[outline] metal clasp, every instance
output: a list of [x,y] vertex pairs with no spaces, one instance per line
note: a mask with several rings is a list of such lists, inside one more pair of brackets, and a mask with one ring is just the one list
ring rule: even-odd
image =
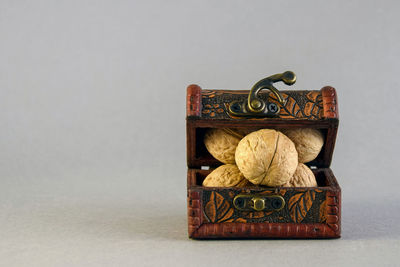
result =
[[264,196],[258,195],[237,195],[233,201],[234,207],[239,210],[246,211],[278,211],[282,209],[285,205],[285,201],[283,197],[279,195]]
[[264,89],[268,89],[275,95],[278,102],[281,106],[285,106],[285,101],[280,93],[273,85],[273,83],[283,81],[285,84],[290,85],[294,84],[296,80],[296,75],[290,71],[286,71],[286,72],[278,74],[273,75],[263,79],[256,83],[251,89],[247,100],[242,102],[240,101],[234,101],[229,104],[228,111],[230,115],[240,117],[273,117],[278,115],[280,111],[280,107],[276,103],[272,102],[266,102],[258,96],[259,92]]

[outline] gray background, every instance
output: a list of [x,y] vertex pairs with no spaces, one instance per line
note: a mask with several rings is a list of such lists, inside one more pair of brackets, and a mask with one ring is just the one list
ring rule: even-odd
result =
[[[396,265],[400,252],[399,165],[399,91],[400,5],[397,1],[103,1],[1,1],[0,8],[0,266],[212,266],[216,265],[295,266]],[[196,83],[205,88],[247,89],[260,79],[290,69],[299,76],[295,89],[318,89],[325,85],[337,87],[340,109],[340,125],[332,167],[343,189],[342,238],[338,240],[195,241],[187,239],[186,198],[185,97],[187,84]]]

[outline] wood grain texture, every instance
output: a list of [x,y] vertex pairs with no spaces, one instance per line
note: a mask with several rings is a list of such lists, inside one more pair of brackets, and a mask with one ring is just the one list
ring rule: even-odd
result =
[[[294,120],[298,119],[317,120],[322,119],[323,115],[322,95],[320,91],[290,90],[285,91],[280,91],[285,103],[285,105],[281,107],[280,113],[276,119],[289,119]],[[248,98],[249,91],[215,90],[202,90],[202,117],[215,120],[231,118],[228,112],[228,104],[237,100],[243,102]],[[274,94],[264,92],[259,94],[259,97],[265,101],[273,102],[280,105]],[[265,118],[258,118],[255,120],[265,120]],[[234,119],[244,119],[242,118],[233,118]]]
[[[209,171],[190,169],[188,171],[188,219],[189,237],[199,239],[220,238],[340,238],[340,188],[331,170],[327,168],[316,171],[324,175],[326,185],[322,187],[304,188],[272,188],[268,189],[262,188],[205,188],[199,185],[202,181],[196,181],[196,174],[200,172],[204,177]],[[232,208],[232,202],[235,195],[245,193],[252,194],[258,191],[259,193],[288,195],[289,199],[286,204],[289,211],[287,219],[282,218],[281,213],[267,212],[238,212]],[[295,217],[289,210],[299,203],[304,206],[301,208],[295,207]],[[216,206],[210,209],[206,206],[211,203]],[[313,206],[314,211],[306,208]],[[321,197],[315,197],[318,192]]]
[[[198,85],[192,85],[187,88],[187,163],[188,167],[187,188],[188,216],[188,229],[189,237],[198,239],[219,238],[339,238],[341,231],[341,190],[332,172],[329,168],[333,154],[339,120],[336,91],[331,87],[325,87],[318,91],[281,91],[287,101],[278,118],[231,118],[226,111],[226,104],[233,100],[246,99],[249,91],[209,90],[202,90]],[[325,143],[317,159],[308,164],[317,167],[318,176],[324,176],[323,185],[318,187],[300,188],[290,188],[270,189],[250,187],[240,189],[236,188],[206,188],[201,186],[201,181],[209,171],[198,170],[199,166],[219,166],[221,163],[214,159],[204,148],[203,138],[207,128],[239,128],[255,130],[265,128],[275,129],[306,128],[313,128],[320,129],[325,136]],[[282,195],[286,201],[285,209],[280,213],[267,211],[257,212],[239,212],[233,208],[233,198],[239,193],[263,192],[270,195],[271,190]],[[274,103],[274,96],[264,92],[261,97]]]
[[[320,204],[325,201],[328,188],[299,188],[287,187],[270,188],[256,187],[254,188],[211,188],[203,188],[202,191],[203,196],[202,200],[202,204],[204,208],[203,219],[204,222],[217,223],[237,222],[238,221],[250,223],[254,222],[295,223],[320,223]],[[233,200],[235,196],[241,194],[255,194],[261,196],[267,196],[278,195],[282,196],[286,203],[283,209],[275,212],[267,211],[262,211],[258,212],[252,211],[241,211],[236,209],[233,205]]]
[[[340,237],[341,233],[341,190],[339,186],[340,185],[336,185],[334,190],[327,192],[326,199],[326,223],[331,230],[333,231],[336,236],[336,237]],[[326,171],[330,174],[328,175],[334,178],[333,172],[329,169]]]
[[201,89],[198,85],[192,84],[187,87],[187,100],[186,111],[187,117],[199,117],[201,114],[201,109],[202,105],[201,100]]
[[322,99],[323,105],[323,117],[328,119],[339,118],[337,96],[335,88],[328,86],[321,88]]
[[326,224],[321,224],[317,223],[313,224],[278,223],[226,223],[222,224],[218,223],[211,223],[207,224],[203,224],[192,233],[190,237],[196,239],[216,239],[233,238],[237,239],[242,238],[246,239],[251,238],[257,239],[258,238],[305,238],[309,239],[314,238],[338,238],[335,232]]
[[199,191],[195,191],[188,189],[188,197],[187,195],[188,203],[188,230],[189,236],[192,236],[198,229],[201,226],[202,222],[201,220],[202,216],[201,217],[202,212],[201,207],[201,192]]
[[333,155],[336,139],[338,127],[338,120],[339,119],[336,118],[327,120],[332,122],[330,128],[328,128],[325,138],[324,145],[321,151],[322,157],[320,162],[322,163],[322,164],[318,166],[325,167],[329,167],[331,163]]

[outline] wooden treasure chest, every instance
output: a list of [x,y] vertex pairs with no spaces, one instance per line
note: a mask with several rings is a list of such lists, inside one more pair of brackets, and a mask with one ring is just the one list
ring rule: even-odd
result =
[[[188,85],[187,90],[187,182],[188,228],[189,237],[194,239],[239,238],[339,238],[341,231],[341,189],[330,167],[336,138],[339,120],[336,90],[328,85],[320,90],[296,90],[278,91],[273,84],[281,81],[289,85],[293,84],[296,79],[294,73],[289,71],[265,78],[254,85],[251,90],[203,90],[197,85]],[[317,157],[306,164],[314,174],[317,186],[309,187],[288,187],[280,186],[270,187],[251,184],[243,187],[205,187],[202,182],[214,169],[223,164],[212,156],[207,150],[204,144],[204,137],[207,131],[214,128],[228,129],[232,128],[253,131],[261,129],[272,129],[276,130],[306,128],[318,129],[322,134],[324,143]]]

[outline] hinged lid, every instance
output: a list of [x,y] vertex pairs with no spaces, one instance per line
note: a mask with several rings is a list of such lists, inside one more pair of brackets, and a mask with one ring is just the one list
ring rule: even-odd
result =
[[[306,128],[316,128],[321,130],[325,137],[325,143],[318,157],[306,165],[319,167],[329,167],[332,159],[339,119],[336,92],[333,87],[327,86],[318,91],[298,90],[279,91],[273,86],[274,82],[282,81],[289,85],[295,83],[296,77],[293,72],[287,72],[268,77],[255,84],[251,90],[203,90],[197,85],[189,85],[187,89],[187,163],[189,168],[199,168],[203,166],[217,166],[222,164],[211,156],[205,148],[203,141],[204,134],[207,128],[235,128],[254,129],[269,128],[273,129]],[[264,89],[269,89],[271,92],[260,92]]]

